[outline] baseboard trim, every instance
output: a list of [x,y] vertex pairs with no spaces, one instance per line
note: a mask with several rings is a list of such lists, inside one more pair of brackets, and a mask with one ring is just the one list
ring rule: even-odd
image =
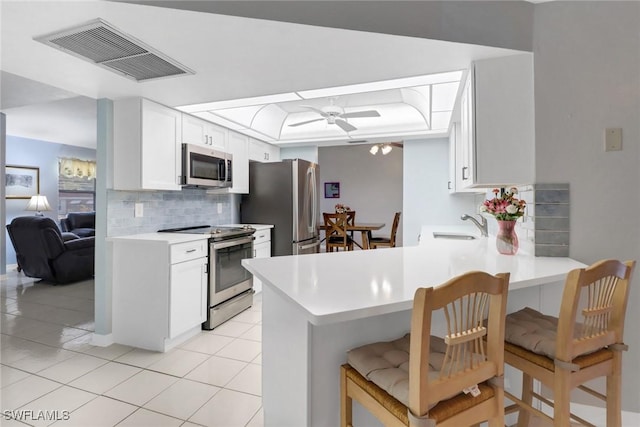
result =
[[93,333],[91,341],[91,344],[95,346],[102,347],[107,347],[114,343],[113,335],[112,333],[106,334],[101,334]]

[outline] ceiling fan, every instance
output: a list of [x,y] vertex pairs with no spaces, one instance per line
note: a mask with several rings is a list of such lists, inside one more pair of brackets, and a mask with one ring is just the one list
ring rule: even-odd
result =
[[343,108],[334,104],[334,99],[330,98],[330,104],[319,109],[315,107],[306,105],[301,105],[301,107],[309,109],[319,114],[323,117],[291,124],[288,126],[294,127],[318,121],[325,120],[330,124],[335,124],[345,131],[348,132],[356,130],[358,129],[356,127],[344,120],[350,118],[375,117],[380,117],[379,111],[374,110],[367,110],[345,113]]

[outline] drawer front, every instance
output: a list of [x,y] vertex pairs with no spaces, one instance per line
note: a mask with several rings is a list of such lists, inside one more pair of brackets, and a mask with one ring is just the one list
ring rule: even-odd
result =
[[171,245],[171,263],[173,264],[208,256],[207,245],[207,238],[202,240]]
[[267,242],[270,242],[271,229],[267,229],[265,230],[259,230],[254,233],[255,240],[254,241],[254,245],[256,245]]

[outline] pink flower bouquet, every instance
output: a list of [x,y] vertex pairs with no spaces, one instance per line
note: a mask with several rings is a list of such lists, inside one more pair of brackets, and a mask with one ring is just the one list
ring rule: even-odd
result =
[[493,189],[494,197],[492,200],[485,200],[483,204],[480,208],[481,212],[486,212],[490,214],[500,221],[514,221],[523,216],[526,205],[525,201],[514,197],[517,193],[517,189],[513,187],[508,190]]

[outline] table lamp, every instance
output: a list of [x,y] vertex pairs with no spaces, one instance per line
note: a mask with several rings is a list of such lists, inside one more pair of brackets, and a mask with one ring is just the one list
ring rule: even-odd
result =
[[30,211],[36,211],[35,216],[44,216],[41,211],[50,211],[51,209],[46,196],[37,194],[31,197],[31,198],[25,210]]

